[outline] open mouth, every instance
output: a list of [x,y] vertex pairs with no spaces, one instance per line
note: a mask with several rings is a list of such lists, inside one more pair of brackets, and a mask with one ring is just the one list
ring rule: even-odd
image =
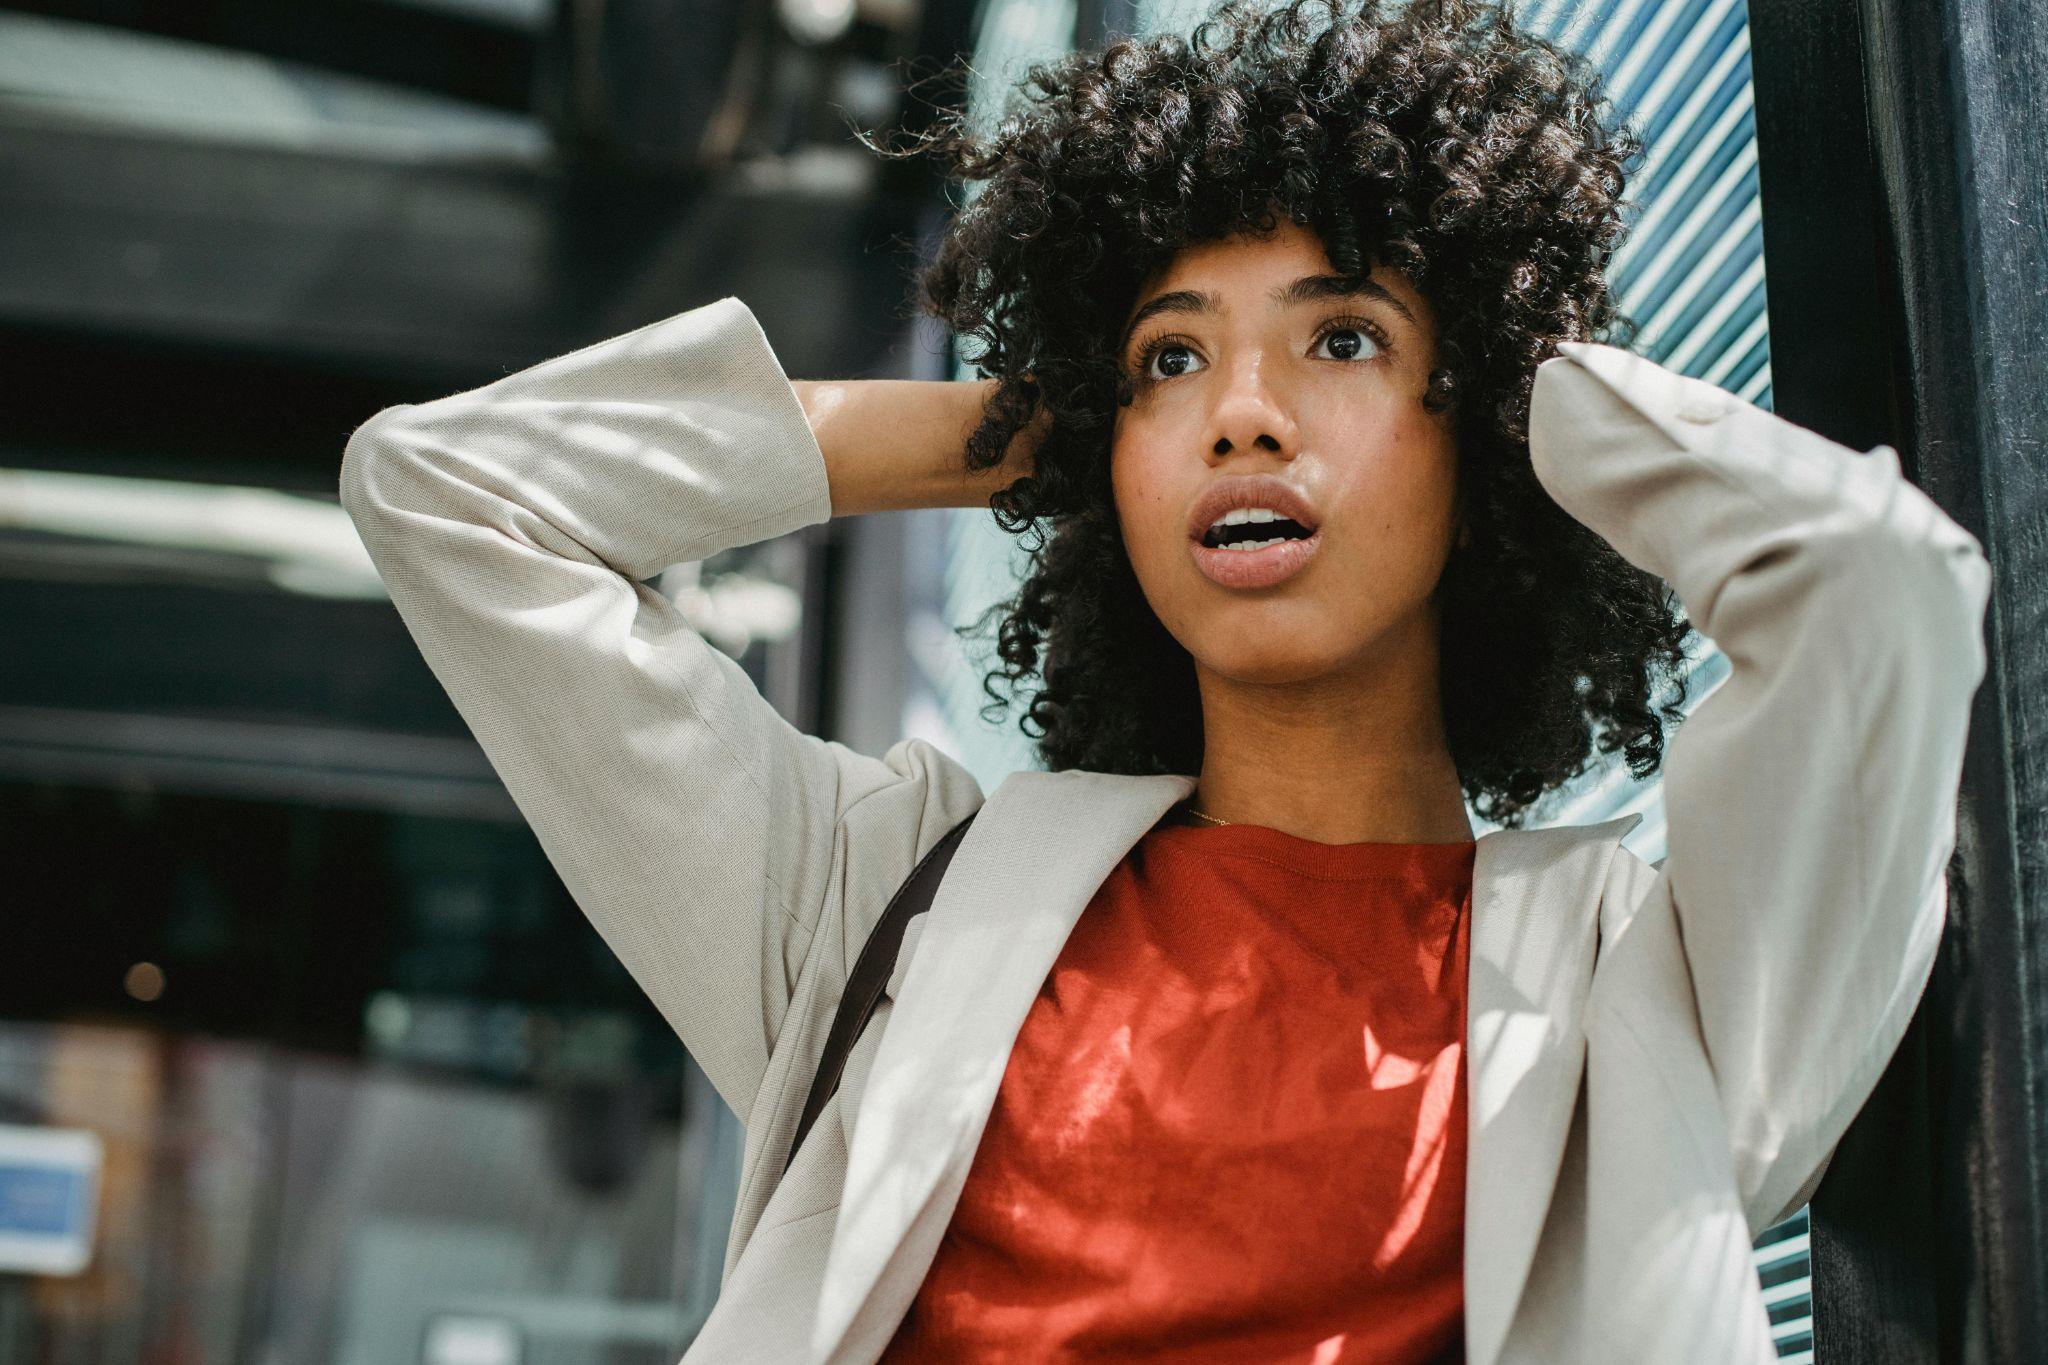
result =
[[1226,475],[1207,484],[1189,512],[1187,526],[1189,552],[1198,571],[1219,586],[1235,589],[1268,588],[1296,576],[1315,557],[1326,538],[1311,493],[1272,473]]
[[1200,539],[1200,544],[1207,548],[1249,552],[1290,541],[1305,540],[1313,534],[1312,530],[1298,522],[1265,509],[1237,509],[1210,526]]
[[1214,521],[1201,537],[1191,541],[1191,552],[1198,571],[1218,585],[1234,589],[1270,588],[1301,573],[1324,542],[1320,530],[1266,508],[1237,509]]

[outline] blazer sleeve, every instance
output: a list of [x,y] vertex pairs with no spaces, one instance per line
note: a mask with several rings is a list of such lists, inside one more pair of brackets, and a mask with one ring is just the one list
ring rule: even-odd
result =
[[877,759],[796,731],[761,695],[736,662],[700,637],[668,600],[644,582],[662,569],[829,519],[827,469],[806,415],[750,308],[731,295],[453,396],[380,411],[351,435],[341,467],[342,499],[415,640],[581,907],[743,1120],[748,1116],[805,961],[820,940],[848,958],[902,876],[982,795],[966,769],[921,740],[904,740]]
[[1665,757],[1668,854],[1658,870],[1640,869],[1633,895],[1670,898],[1747,1216],[1756,1230],[1790,1213],[1810,1195],[1834,1148],[1894,1052],[1930,974],[1946,912],[1946,865],[1956,842],[1956,802],[1971,701],[1986,668],[1983,622],[1991,574],[1980,543],[1905,478],[1890,446],[1860,454],[1706,384],[1609,345],[1569,343],[1536,370],[1529,440],[1535,474],[1557,502],[1634,564],[1668,581],[1697,629],[1724,650],[1732,671],[1678,728]]

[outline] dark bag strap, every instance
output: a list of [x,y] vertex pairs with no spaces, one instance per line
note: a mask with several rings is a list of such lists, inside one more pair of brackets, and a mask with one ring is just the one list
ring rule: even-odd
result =
[[826,1039],[824,1050],[785,1161],[785,1172],[827,1101],[836,1093],[848,1055],[876,1009],[891,976],[908,920],[929,909],[949,862],[975,816],[971,813],[929,850],[898,889],[869,936],[851,972]]

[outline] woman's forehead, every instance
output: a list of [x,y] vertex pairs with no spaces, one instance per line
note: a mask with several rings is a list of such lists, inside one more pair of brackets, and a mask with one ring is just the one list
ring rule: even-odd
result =
[[1125,313],[1119,337],[1125,341],[1144,320],[1162,314],[1197,316],[1292,307],[1315,301],[1342,298],[1382,303],[1421,332],[1432,325],[1429,303],[1403,271],[1374,261],[1361,282],[1336,275],[1315,231],[1285,219],[1271,232],[1244,231],[1228,237],[1186,245],[1138,286]]

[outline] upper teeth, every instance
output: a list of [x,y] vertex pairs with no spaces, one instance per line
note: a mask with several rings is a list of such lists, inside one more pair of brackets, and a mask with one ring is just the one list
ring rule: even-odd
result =
[[1211,530],[1221,527],[1249,523],[1265,523],[1284,518],[1270,508],[1260,507],[1234,509],[1212,523]]

